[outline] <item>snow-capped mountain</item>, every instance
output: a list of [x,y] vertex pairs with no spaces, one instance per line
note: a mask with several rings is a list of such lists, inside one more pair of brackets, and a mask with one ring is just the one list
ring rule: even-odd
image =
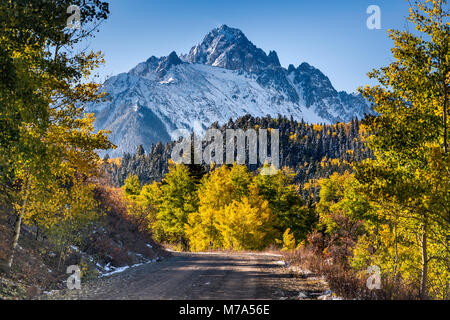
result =
[[110,78],[104,84],[104,88],[109,94],[110,100],[99,104],[88,104],[85,111],[96,113],[96,129],[111,129],[111,140],[119,147],[114,151],[110,152],[110,156],[121,156],[123,152],[133,152],[140,143],[148,150],[153,143],[170,141],[173,130],[186,128],[192,130],[195,122],[200,122],[205,129],[214,122],[223,123],[243,115],[263,116],[270,115],[275,117],[280,114],[313,123],[331,123],[350,120],[355,117],[362,118],[364,114],[371,113],[371,109],[361,96],[336,91],[327,77],[319,70],[304,62],[296,69],[292,64],[286,69],[281,66],[276,51],[271,51],[268,55],[249,41],[240,30],[223,25],[207,34],[202,42],[190,50],[189,54],[179,56],[173,51],[169,56],[160,58],[151,57],[128,72]]

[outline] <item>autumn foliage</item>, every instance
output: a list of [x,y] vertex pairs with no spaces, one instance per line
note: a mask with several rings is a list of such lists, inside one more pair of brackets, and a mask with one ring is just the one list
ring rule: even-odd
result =
[[[315,218],[312,210],[306,207],[297,189],[293,184],[290,170],[280,170],[273,176],[256,175],[248,171],[247,167],[236,164],[232,166],[224,166],[213,168],[200,181],[191,175],[188,167],[184,165],[172,165],[169,172],[161,183],[155,183],[143,187],[139,195],[133,193],[136,177],[131,176],[127,179],[123,189],[138,214],[145,206],[149,212],[155,212],[147,216],[149,229],[158,240],[180,245],[182,248],[197,251],[224,249],[239,250],[262,250],[279,240],[282,242],[282,234],[289,228],[298,241],[303,240],[314,224]],[[136,209],[136,204],[140,204],[140,208]]]

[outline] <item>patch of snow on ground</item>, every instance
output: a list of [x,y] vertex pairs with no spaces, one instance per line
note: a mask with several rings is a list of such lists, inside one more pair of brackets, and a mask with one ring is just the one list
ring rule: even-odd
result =
[[[100,275],[98,276],[101,278],[110,276],[119,273],[121,273],[131,268],[133,268],[141,266],[146,264],[155,263],[159,260],[157,259],[153,259],[151,260],[147,260],[144,262],[129,266],[118,267],[110,266],[110,263],[103,267],[97,263],[97,267],[100,269],[99,271]],[[100,270],[103,269],[107,273],[102,273]]]
[[169,84],[174,82],[176,80],[172,77],[171,77],[167,80],[161,81],[158,83],[163,84]]

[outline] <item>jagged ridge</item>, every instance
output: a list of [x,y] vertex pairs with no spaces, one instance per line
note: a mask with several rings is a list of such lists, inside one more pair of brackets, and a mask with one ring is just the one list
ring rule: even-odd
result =
[[246,114],[262,117],[268,115],[275,116],[279,114],[308,122],[321,123],[347,122],[354,118],[361,118],[372,110],[361,96],[336,91],[327,77],[319,70],[304,62],[295,68],[292,64],[286,69],[281,66],[276,51],[271,51],[268,55],[249,41],[240,30],[223,25],[207,34],[201,43],[193,47],[188,54],[179,56],[173,51],[169,56],[160,58],[151,57],[128,72],[112,77],[104,83],[104,89],[109,93],[111,100],[101,104],[91,104],[86,107],[87,111],[95,113],[97,117],[96,128],[112,130],[111,140],[119,147],[109,155],[121,156],[123,152],[132,152],[141,143],[148,151],[151,146],[159,141],[166,142],[170,140],[172,131],[181,128],[192,129],[196,120],[205,128],[216,122],[222,124]]

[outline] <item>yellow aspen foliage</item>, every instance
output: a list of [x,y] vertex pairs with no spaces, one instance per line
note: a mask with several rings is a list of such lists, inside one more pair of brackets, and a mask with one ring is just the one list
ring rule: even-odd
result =
[[216,226],[216,219],[219,212],[234,201],[239,201],[243,196],[247,195],[249,186],[253,178],[247,167],[234,164],[231,168],[224,166],[216,168],[212,168],[210,172],[203,180],[198,192],[199,202],[199,210],[190,214],[187,225],[185,226],[186,234],[190,243],[191,250],[198,251],[221,248],[222,246],[222,237]]
[[160,241],[165,241],[179,244],[186,250],[188,246],[188,240],[185,231],[185,226],[188,221],[189,214],[198,210],[198,199],[197,188],[194,179],[190,174],[188,167],[184,165],[177,165],[171,167],[168,174],[165,177],[161,186],[161,197],[158,203],[158,209],[156,227],[157,232],[154,236]]
[[[415,1],[411,6],[408,20],[417,32],[389,30],[389,37],[395,42],[392,50],[394,61],[389,65],[369,73],[369,77],[378,81],[380,85],[361,87],[360,92],[372,105],[377,114],[364,120],[364,126],[360,128],[366,139],[367,145],[374,153],[374,159],[369,159],[358,165],[355,176],[361,183],[374,206],[381,209],[376,211],[379,220],[390,227],[397,226],[398,239],[414,239],[403,244],[415,251],[414,258],[407,258],[409,263],[413,263],[415,272],[411,274],[406,273],[402,276],[408,281],[412,281],[419,290],[421,299],[438,298],[447,300],[450,296],[450,269],[448,231],[450,227],[449,212],[450,196],[449,187],[450,175],[448,170],[449,154],[449,127],[450,121],[448,99],[450,61],[449,56],[450,30],[448,4],[447,0],[435,0],[431,1]],[[384,264],[388,269],[398,257],[385,247],[381,252],[387,252]]]
[[243,197],[240,202],[234,201],[219,212],[217,219],[217,229],[221,232],[223,239],[223,245],[225,249],[242,250],[262,250],[274,240],[273,218],[268,202],[256,194],[257,192],[256,188],[252,189],[250,197]]
[[313,130],[317,132],[318,132],[322,131],[323,127],[322,125],[314,124],[313,125]]
[[289,227],[284,233],[283,236],[283,246],[282,250],[285,251],[294,250],[296,247],[296,241],[294,235],[291,231]]
[[186,234],[189,240],[190,248],[191,251],[205,251],[213,249],[218,249],[222,248],[222,237],[220,232],[216,226],[216,220],[219,211],[205,206],[201,206],[198,212],[191,213],[188,218],[188,223],[186,226]]

